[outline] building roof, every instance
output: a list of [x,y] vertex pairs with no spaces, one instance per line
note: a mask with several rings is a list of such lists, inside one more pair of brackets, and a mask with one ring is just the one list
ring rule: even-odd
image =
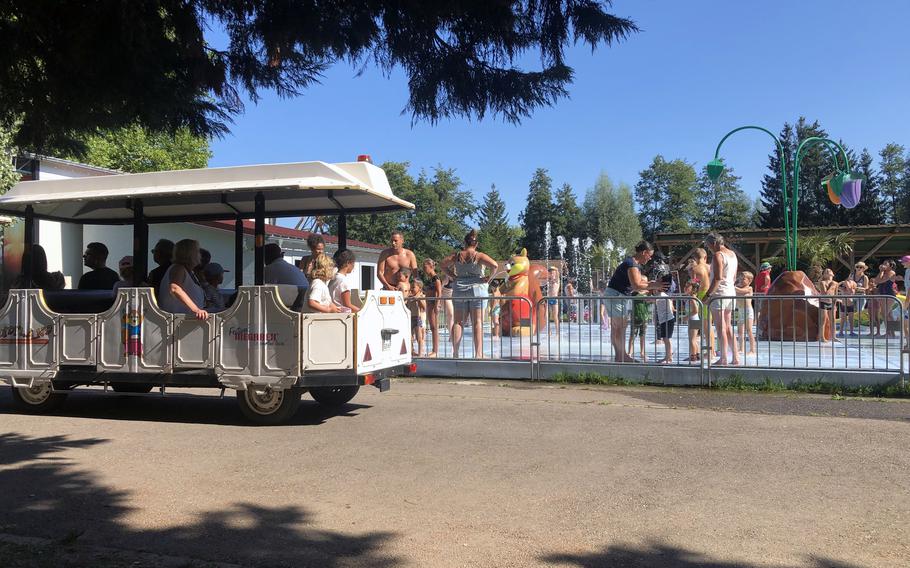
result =
[[22,215],[30,206],[36,218],[67,222],[99,224],[131,224],[135,218],[134,208],[141,202],[143,215],[147,222],[170,222],[229,219],[238,216],[253,217],[258,195],[264,196],[262,206],[266,217],[298,217],[302,215],[374,213],[386,211],[413,209],[414,205],[395,196],[382,169],[367,162],[340,163],[304,162],[300,163],[241,166],[128,174],[103,175],[78,178],[19,182],[0,198],[0,213]]
[[[848,232],[854,242],[851,253],[837,260],[849,268],[855,260],[879,259],[900,256],[910,253],[910,224],[804,227],[799,228],[799,235],[803,236],[814,233],[839,233]],[[785,230],[781,228],[748,228],[721,232],[731,246],[738,254],[756,266],[764,259],[779,256],[783,253]],[[658,249],[663,249],[674,259],[674,253],[684,253],[683,260],[691,253],[694,247],[702,246],[706,231],[685,231],[683,232],[659,233],[654,236],[653,242]]]
[[27,152],[19,152],[18,155],[23,158],[30,160],[37,160],[42,163],[47,163],[56,164],[68,167],[87,170],[103,175],[124,174],[122,171],[83,163],[70,160]]
[[[291,228],[275,225],[265,224],[265,233],[267,237],[278,237],[305,240],[313,233],[309,231],[303,231]],[[197,224],[230,231],[234,231],[234,221],[199,221]],[[386,246],[349,239],[348,238],[347,243],[349,247],[361,248],[379,251],[383,250]],[[254,235],[254,221],[243,221],[243,226],[244,234],[250,235]],[[333,235],[321,234],[327,244],[331,244],[337,247],[338,241],[338,237]]]

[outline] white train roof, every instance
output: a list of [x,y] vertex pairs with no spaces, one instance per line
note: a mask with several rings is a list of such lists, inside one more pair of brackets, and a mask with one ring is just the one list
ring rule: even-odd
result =
[[31,204],[35,217],[68,222],[98,224],[133,223],[135,216],[133,208],[137,199],[141,199],[145,219],[149,222],[161,222],[228,219],[240,215],[250,219],[254,213],[256,193],[261,192],[265,198],[265,217],[291,217],[323,214],[366,213],[412,209],[414,205],[395,196],[382,169],[368,162],[336,163],[305,162],[299,163],[243,166],[130,174],[107,175],[69,179],[20,182],[0,198],[0,213],[22,216]]

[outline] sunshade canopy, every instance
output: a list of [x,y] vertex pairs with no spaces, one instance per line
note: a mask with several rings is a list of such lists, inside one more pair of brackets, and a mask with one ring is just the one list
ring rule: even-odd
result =
[[393,195],[384,171],[368,162],[339,163],[306,162],[301,163],[245,166],[89,177],[70,179],[20,182],[0,198],[0,213],[23,216],[30,204],[36,218],[87,224],[131,224],[135,219],[135,209],[140,199],[145,222],[164,222],[225,219],[254,216],[256,194],[261,192],[265,200],[265,217],[287,217],[345,213],[350,214],[412,209],[414,205]]

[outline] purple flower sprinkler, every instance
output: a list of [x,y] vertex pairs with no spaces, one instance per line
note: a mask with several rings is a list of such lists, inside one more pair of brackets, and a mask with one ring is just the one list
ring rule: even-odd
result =
[[851,176],[850,179],[846,180],[844,183],[842,192],[840,196],[841,205],[846,208],[849,209],[855,208],[859,203],[861,198],[861,188],[862,178],[858,177],[855,178]]

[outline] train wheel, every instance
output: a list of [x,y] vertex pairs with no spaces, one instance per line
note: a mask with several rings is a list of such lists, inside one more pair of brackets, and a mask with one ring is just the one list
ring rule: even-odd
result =
[[309,391],[314,400],[323,406],[336,407],[344,405],[353,399],[358,392],[360,387],[356,384],[351,386],[319,387],[311,387]]
[[66,398],[66,393],[54,393],[51,383],[45,383],[31,388],[19,387],[12,388],[12,395],[14,406],[21,411],[32,414],[41,414],[54,411],[62,405]]
[[256,424],[263,425],[276,425],[287,421],[294,416],[299,408],[302,392],[299,388],[283,389],[274,389],[267,387],[249,385],[244,391],[237,391],[237,399],[241,411],[247,419]]

